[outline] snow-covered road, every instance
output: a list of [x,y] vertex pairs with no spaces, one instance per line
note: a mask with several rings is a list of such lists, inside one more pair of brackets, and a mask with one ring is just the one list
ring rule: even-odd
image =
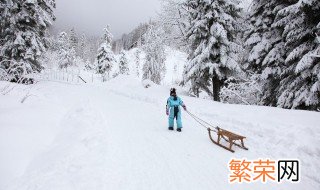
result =
[[[130,77],[120,77],[105,84],[97,85],[72,85],[48,82],[42,82],[30,87],[18,86],[6,95],[0,97],[0,189],[17,190],[30,189],[34,190],[129,189],[220,189],[306,189],[315,190],[320,188],[319,162],[320,154],[319,142],[320,128],[320,114],[315,112],[296,111],[254,106],[227,105],[209,101],[182,96],[190,111],[213,123],[248,137],[246,143],[250,150],[246,151],[235,148],[237,152],[233,154],[216,146],[210,142],[205,129],[199,127],[197,123],[184,113],[183,116],[184,128],[182,133],[168,131],[165,113],[165,103],[170,87],[154,86],[148,89],[143,88],[140,82]],[[240,185],[228,183],[228,163],[233,158],[246,158],[250,159],[267,158],[273,159],[296,158],[301,160],[301,182],[297,184],[279,184],[271,182],[265,184],[258,182]],[[30,91],[31,95],[22,105],[19,101],[23,98],[26,91]],[[2,88],[8,83],[0,83]]]

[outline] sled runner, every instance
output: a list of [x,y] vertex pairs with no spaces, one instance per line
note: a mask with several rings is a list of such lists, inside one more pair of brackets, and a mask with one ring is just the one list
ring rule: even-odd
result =
[[[245,150],[249,150],[248,149],[244,144],[244,140],[246,137],[239,135],[236,134],[232,132],[222,129],[218,127],[215,127],[209,123],[200,118],[193,114],[188,111],[186,111],[191,117],[203,127],[207,129],[208,131],[210,140],[215,144],[233,153],[236,152],[232,149],[233,145],[234,145]],[[220,143],[221,139],[223,139],[227,142],[229,143],[229,147],[226,146]],[[217,141],[214,140],[212,136],[212,132],[215,132],[218,136],[218,137]],[[240,141],[241,144],[238,144],[237,141]]]
[[[218,127],[216,129],[217,131],[210,129],[212,128],[207,128],[209,135],[210,138],[213,143],[233,153],[236,152],[232,149],[233,145],[234,145],[241,148],[245,150],[249,150],[248,149],[244,144],[244,140],[246,137],[239,135],[236,134]],[[217,133],[218,137],[217,141],[214,140],[212,136],[212,131]],[[229,143],[229,147],[226,146],[221,144],[221,139],[223,139]],[[238,144],[237,141],[240,141],[241,144]]]

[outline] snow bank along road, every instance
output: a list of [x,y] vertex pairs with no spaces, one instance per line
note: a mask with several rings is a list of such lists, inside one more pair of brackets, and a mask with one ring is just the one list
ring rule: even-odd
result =
[[[215,102],[182,96],[190,111],[215,124],[248,137],[245,144],[251,149],[247,151],[239,149],[233,154],[211,143],[205,130],[183,112],[184,129],[182,133],[168,131],[165,113],[165,103],[170,87],[154,86],[145,90],[139,81],[132,78],[121,77],[100,85],[75,85],[47,82],[41,82],[32,86],[9,85],[12,90],[4,90],[8,83],[0,82],[1,93],[8,92],[0,97],[0,189],[17,190],[31,189],[36,190],[56,190],[145,189],[215,189],[219,190],[230,189],[301,189],[316,190],[320,188],[320,150],[319,146],[320,126],[320,114],[315,112],[284,110],[275,108],[221,104]],[[259,158],[268,158],[277,160],[283,158],[299,158],[301,166],[301,182],[297,184],[284,183],[280,184],[269,182],[265,184],[258,182],[240,185],[228,183],[228,163],[233,158],[245,158],[255,160]],[[21,103],[26,95],[30,95]]]

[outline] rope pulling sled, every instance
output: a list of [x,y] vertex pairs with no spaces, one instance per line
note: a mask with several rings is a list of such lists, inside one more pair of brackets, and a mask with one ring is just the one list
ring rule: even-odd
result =
[[[247,150],[249,149],[244,145],[244,140],[246,137],[236,134],[227,130],[225,130],[219,127],[215,127],[213,126],[209,123],[196,116],[188,111],[186,111],[191,117],[203,127],[207,129],[208,131],[209,137],[212,142],[217,145],[233,153],[236,152],[232,149],[233,145],[234,145],[242,149]],[[224,146],[226,145],[221,144],[221,139],[225,139],[224,140],[229,143],[229,146]],[[212,132],[214,132],[218,135],[217,140],[214,140],[212,136]],[[240,144],[236,142],[240,141]]]

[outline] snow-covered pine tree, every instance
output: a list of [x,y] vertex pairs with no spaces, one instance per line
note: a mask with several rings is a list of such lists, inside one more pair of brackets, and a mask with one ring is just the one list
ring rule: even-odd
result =
[[191,91],[197,95],[198,95],[200,90],[204,90],[209,95],[216,101],[220,101],[219,93],[221,88],[224,84],[225,80],[241,71],[237,58],[237,53],[242,50],[241,46],[236,43],[235,42],[238,29],[236,20],[239,16],[240,9],[236,6],[238,2],[235,0],[187,0],[185,4],[188,9],[188,14],[191,24],[186,34],[191,46],[188,60],[189,62],[184,72],[184,83],[191,82]]
[[73,27],[70,31],[69,41],[70,41],[71,48],[74,48],[72,49],[77,50],[78,46],[79,39],[78,38],[74,28]]
[[112,51],[112,46],[111,48],[112,40],[112,34],[110,33],[110,29],[108,25],[104,30],[104,34],[102,39],[103,41],[101,44],[99,50],[98,48],[98,52],[95,63],[97,69],[97,73],[102,74],[103,78],[103,81],[106,81],[106,78],[110,78],[110,73],[112,68],[115,61],[115,57],[113,52]]
[[[243,48],[242,51],[237,53],[237,60],[240,66],[243,71],[234,77],[230,77],[225,81],[223,86],[220,92],[220,98],[222,102],[236,104],[260,104],[260,100],[261,94],[260,84],[258,83],[257,79],[259,75],[251,71],[247,67],[247,59],[249,52],[244,46],[245,42],[245,37],[252,26],[249,21],[248,16],[249,16],[248,11],[240,10],[240,17],[237,18],[237,22],[239,30],[235,36],[236,40],[235,40],[237,44],[241,44]],[[243,5],[240,7],[247,7],[251,4],[251,0],[247,0],[242,2]],[[245,1],[249,5],[244,5]]]
[[146,33],[144,37],[145,43],[146,44],[142,47],[146,55],[145,62],[143,66],[143,77],[142,75],[143,80],[144,80],[148,79],[157,84],[160,84],[164,76],[165,70],[166,70],[165,65],[166,56],[165,51],[164,43],[162,38],[163,34],[163,32],[161,28],[151,25],[150,25],[149,29]]
[[58,48],[59,46],[58,53],[58,58],[59,68],[64,69],[62,68],[67,68],[73,65],[74,65],[75,56],[75,52],[73,48],[71,46],[69,38],[67,33],[65,32],[61,32],[58,37]]
[[129,68],[127,56],[125,51],[123,49],[120,53],[119,68],[120,75],[121,74],[129,75]]
[[0,1],[0,21],[1,19],[0,26],[0,47],[2,47],[5,42],[5,31],[8,27],[10,24],[10,20],[9,20],[11,16],[10,7],[8,4],[8,1]]
[[320,32],[320,0],[295,0],[294,4],[285,7],[279,11],[277,16],[276,21],[273,25],[275,27],[279,27],[283,29],[282,36],[284,40],[284,45],[286,50],[285,67],[281,74],[281,80],[279,89],[277,94],[278,98],[277,105],[284,108],[294,108],[315,110],[320,108],[320,57],[314,56],[315,55],[320,54],[320,46],[316,41],[316,34]]
[[82,34],[79,41],[79,52],[78,52],[80,57],[84,60],[88,58],[87,55],[88,57],[87,53],[87,49],[86,42],[87,42],[86,35],[84,34]]
[[275,22],[276,15],[279,10],[289,5],[291,1],[283,0],[271,0],[267,1],[263,0],[253,0],[253,1],[249,17],[252,27],[246,35],[246,40],[245,44],[249,53],[245,69],[255,73],[260,74],[259,80],[262,87],[262,91],[261,100],[264,105],[268,105],[275,106],[277,101],[276,92],[279,86],[280,76],[284,65],[285,55],[285,44],[282,37],[282,28],[278,27],[273,27],[273,23]]
[[58,53],[60,48],[59,47],[59,46],[57,38],[53,36],[49,36],[48,38],[47,36],[47,46],[46,50],[42,55],[39,61],[42,63],[45,63],[45,67],[48,68],[53,68],[57,67],[57,61],[59,60]]
[[[11,13],[9,9],[8,2],[6,1],[0,1],[0,53],[1,55],[2,47],[5,42],[5,31],[8,27],[10,23],[9,18],[10,20]],[[8,76],[4,61],[4,57],[0,57],[0,80],[10,80],[10,77]],[[5,63],[8,64],[9,66],[9,63]]]
[[137,49],[135,53],[135,57],[136,71],[137,77],[140,77],[140,55],[141,53],[140,49]]
[[41,70],[42,66],[39,60],[40,57],[46,48],[46,43],[45,38],[49,27],[54,19],[55,19],[53,11],[55,7],[55,0],[2,0],[0,3],[0,22],[1,24],[0,29],[1,45],[0,56],[1,68],[6,70],[13,78],[10,80],[17,82],[26,74]]

